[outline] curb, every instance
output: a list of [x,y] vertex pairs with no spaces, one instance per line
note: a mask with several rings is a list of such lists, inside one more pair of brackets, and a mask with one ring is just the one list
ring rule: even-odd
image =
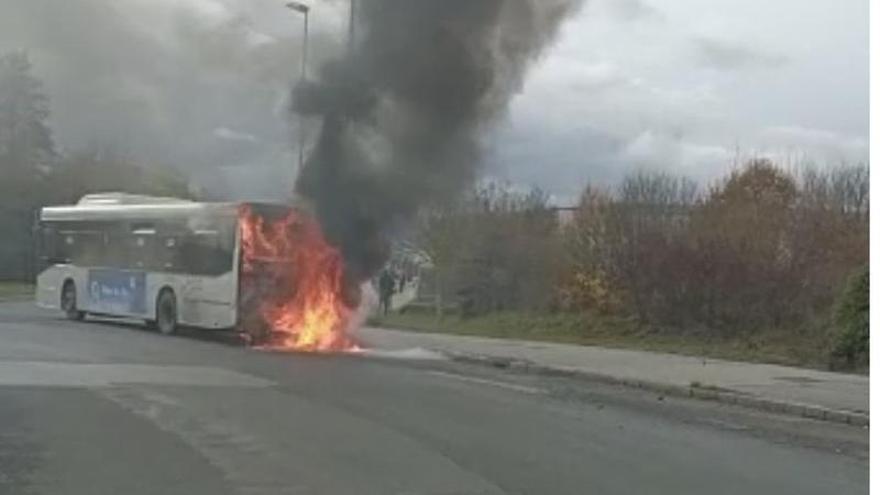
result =
[[447,351],[439,351],[454,361],[549,376],[559,376],[634,388],[662,393],[670,396],[712,401],[773,413],[863,427],[869,427],[869,414],[845,410],[838,410],[812,405],[778,400],[720,389],[692,386],[684,386],[638,379],[623,378],[611,375],[570,368],[539,365],[526,360]]

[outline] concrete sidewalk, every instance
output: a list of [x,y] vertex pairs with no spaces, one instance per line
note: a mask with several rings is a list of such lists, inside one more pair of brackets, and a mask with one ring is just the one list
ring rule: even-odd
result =
[[744,406],[852,424],[867,425],[869,406],[869,378],[865,376],[826,372],[775,365],[734,362],[651,352],[526,341],[400,331],[376,328],[362,328],[357,335],[366,346],[384,349],[422,348],[440,352],[460,359],[489,361],[536,371],[567,373],[600,380],[660,390],[666,392],[740,404]]

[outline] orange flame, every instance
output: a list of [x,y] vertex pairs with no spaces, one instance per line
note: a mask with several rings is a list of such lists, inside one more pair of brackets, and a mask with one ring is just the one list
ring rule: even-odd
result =
[[252,335],[258,335],[272,347],[292,350],[322,352],[355,350],[356,346],[347,333],[354,311],[344,300],[345,289],[344,262],[339,251],[327,242],[319,225],[314,219],[292,209],[281,218],[270,220],[256,213],[251,207],[245,206],[240,211],[242,262],[242,290],[255,291],[253,306],[257,318],[246,319],[248,325],[260,325],[263,329],[245,328]]

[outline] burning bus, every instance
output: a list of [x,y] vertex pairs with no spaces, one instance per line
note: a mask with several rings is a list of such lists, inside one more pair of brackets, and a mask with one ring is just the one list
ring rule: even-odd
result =
[[327,242],[318,223],[303,210],[283,205],[255,203],[202,203],[185,200],[113,193],[103,193],[84,196],[76,205],[42,208],[36,227],[38,270],[36,299],[40,306],[63,310],[68,318],[77,320],[93,315],[141,319],[164,334],[174,334],[180,326],[238,331],[254,344],[309,351],[344,351],[354,346],[347,333],[356,299],[345,282],[344,263],[339,251]]

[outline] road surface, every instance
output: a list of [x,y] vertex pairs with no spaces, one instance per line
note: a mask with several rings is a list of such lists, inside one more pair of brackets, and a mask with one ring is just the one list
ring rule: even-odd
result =
[[829,494],[868,493],[867,430],[800,419],[776,417],[561,378],[519,375],[433,359],[418,352],[387,353],[369,356],[322,356],[282,354],[235,347],[214,339],[161,336],[130,324],[99,322],[71,323],[21,302],[0,304],[0,493],[71,494],[500,494]]

